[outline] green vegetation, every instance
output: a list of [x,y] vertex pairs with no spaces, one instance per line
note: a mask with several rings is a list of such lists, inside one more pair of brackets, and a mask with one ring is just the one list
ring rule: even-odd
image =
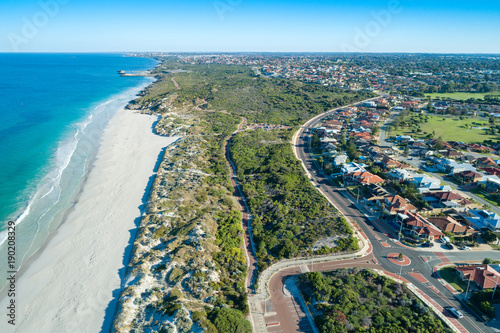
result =
[[461,292],[466,290],[468,285],[464,282],[457,276],[456,271],[454,267],[443,267],[439,272],[440,276],[454,288],[458,291]]
[[321,249],[321,254],[343,250],[354,250],[358,248],[357,243],[352,236],[352,231],[347,223],[318,191],[313,187],[303,171],[300,162],[294,157],[290,143],[292,131],[283,130],[271,132],[257,131],[239,133],[230,143],[230,155],[236,166],[241,184],[254,219],[252,223],[259,267],[263,268],[281,258],[289,258],[307,254],[315,242],[322,237],[338,235],[349,236],[348,240],[338,242],[338,247]]
[[[161,74],[157,83],[148,91],[148,95],[138,99],[137,104],[154,104],[153,109],[163,98],[175,96],[174,101],[176,106],[188,104],[203,110],[224,110],[232,114],[246,117],[250,123],[258,123],[281,124],[293,126],[302,124],[306,120],[327,110],[376,96],[369,92],[363,91],[351,92],[335,88],[283,79],[254,77],[253,71],[249,67],[232,65],[195,65],[178,63],[175,58],[167,58],[155,72],[161,73],[165,70],[180,68],[191,71],[173,74]],[[171,80],[173,76],[182,88],[178,90]]]
[[[499,138],[497,134],[491,134],[490,129],[490,124],[486,121],[461,117],[423,116],[410,115],[412,116],[401,117],[390,125],[390,136],[409,135],[415,138],[440,138],[445,141],[459,141],[467,143],[478,142],[482,143],[485,140],[492,140],[496,141]],[[486,128],[488,129],[474,129],[474,127]],[[495,127],[495,133],[499,132]]]
[[434,314],[431,310],[422,303],[405,285],[371,271],[355,269],[349,270],[344,269],[326,273],[310,272],[300,276],[300,287],[303,297],[316,315],[315,320],[320,332],[325,333],[346,332],[351,331],[362,332],[367,331],[375,333],[380,332],[430,332],[452,332]]
[[[241,212],[233,210],[228,213],[219,213],[218,227],[215,244],[219,246],[220,252],[216,253],[214,258],[219,265],[232,277],[241,275],[241,279],[236,280],[234,287],[229,287],[226,296],[231,297],[232,302],[238,304],[238,307],[245,313],[249,312],[246,302],[240,302],[244,297],[245,288],[244,283],[245,274],[247,270],[245,254],[242,248],[243,244],[243,230],[241,224]],[[235,289],[239,294],[231,293],[231,289]],[[223,289],[229,286],[222,286]],[[224,282],[230,282],[228,279]]]
[[420,209],[429,208],[428,202],[423,199],[415,184],[413,183],[400,183],[396,181],[388,181],[386,186],[391,188],[399,195],[407,199],[415,206]]
[[433,99],[448,99],[461,100],[465,101],[471,98],[478,99],[484,99],[486,95],[499,96],[500,92],[495,92],[474,93],[470,92],[464,92],[442,93],[437,93],[425,94],[426,97],[429,97]]
[[223,308],[215,310],[210,314],[210,318],[219,333],[252,333],[252,328],[250,322],[239,312],[229,308]]
[[[249,67],[218,65],[195,65],[178,63],[175,57],[165,58],[155,70],[157,81],[130,104],[128,108],[161,115],[155,129],[161,135],[182,135],[175,147],[168,147],[154,182],[147,213],[142,219],[130,265],[142,275],[150,274],[142,272],[144,262],[159,262],[151,270],[154,274],[154,292],[147,291],[137,296],[131,286],[123,294],[122,303],[132,302],[139,307],[123,306],[123,317],[135,316],[131,327],[120,327],[120,317],[114,324],[118,331],[129,331],[144,324],[143,310],[152,315],[173,315],[180,332],[188,332],[192,326],[187,309],[192,312],[191,319],[209,332],[247,332],[252,330],[244,317],[248,310],[245,282],[247,270],[242,238],[241,217],[232,195],[233,191],[229,179],[229,171],[224,154],[224,143],[244,117],[251,123],[265,123],[295,126],[326,110],[374,96],[367,92],[353,92],[289,80],[257,78]],[[320,249],[324,253],[357,248],[357,244],[346,221],[338,218],[335,211],[309,183],[298,161],[294,158],[290,144],[291,130],[265,134],[241,134],[234,140],[236,144],[232,154],[239,163],[238,169],[243,171],[245,193],[249,194],[249,203],[256,217],[254,229],[263,266],[278,259],[307,253],[318,238],[339,234],[336,247]],[[180,295],[161,295],[159,291],[176,286]],[[255,153],[252,163],[243,167],[244,159],[241,153]],[[172,329],[171,319],[165,319],[163,324],[154,329]],[[181,68],[188,71],[172,73],[166,71]],[[180,90],[173,83],[172,78],[179,84]]]
[[485,289],[485,290],[473,293],[470,298],[470,302],[483,313],[489,318],[492,319],[496,317],[495,313],[495,309],[493,304],[500,304],[500,294],[495,292],[494,299],[493,296],[494,289]]
[[482,189],[477,188],[476,189],[472,189],[471,192],[475,194],[485,200],[491,204],[495,206],[500,206],[500,193],[490,193],[480,190]]

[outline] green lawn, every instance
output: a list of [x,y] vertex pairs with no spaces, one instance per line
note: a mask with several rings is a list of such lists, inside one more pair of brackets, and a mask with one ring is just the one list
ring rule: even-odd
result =
[[438,93],[426,94],[426,97],[430,97],[434,99],[439,98],[449,98],[457,100],[466,100],[470,98],[480,99],[484,99],[484,96],[489,95],[500,95],[500,92],[482,93],[474,93],[460,92],[457,92],[453,93]]
[[[415,138],[423,138],[430,133],[435,133],[435,138],[441,137],[445,141],[461,141],[466,143],[477,142],[482,142],[485,140],[498,140],[498,135],[485,134],[485,130],[477,129],[468,129],[465,125],[471,125],[474,127],[489,127],[488,121],[486,121],[475,119],[467,119],[461,120],[457,117],[448,117],[444,118],[440,116],[429,116],[429,120],[427,123],[423,122],[420,125],[422,133],[412,133],[412,129],[409,127],[399,127],[396,131],[391,127],[390,136],[409,135]],[[475,125],[471,123],[476,123]]]
[[496,199],[495,201],[495,196],[489,195],[482,191],[478,189],[471,190],[471,192],[475,194],[485,200],[491,204],[495,206],[499,206],[500,208],[500,201],[499,203]]
[[457,277],[455,270],[453,267],[444,267],[446,268],[442,268],[439,272],[442,278],[446,281],[454,288],[458,291],[465,291],[467,287],[467,284]]

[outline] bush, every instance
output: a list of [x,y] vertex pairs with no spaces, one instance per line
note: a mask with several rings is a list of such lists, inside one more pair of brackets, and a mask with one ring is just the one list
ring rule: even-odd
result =
[[252,328],[250,322],[246,320],[241,311],[229,308],[220,308],[214,310],[210,315],[211,320],[217,329],[219,333],[252,333]]

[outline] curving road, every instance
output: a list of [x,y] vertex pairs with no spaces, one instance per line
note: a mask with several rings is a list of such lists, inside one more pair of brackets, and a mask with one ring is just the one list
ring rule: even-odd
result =
[[[326,271],[339,268],[367,267],[381,270],[394,277],[413,284],[424,298],[442,313],[443,317],[456,328],[456,332],[493,332],[493,330],[475,317],[474,314],[460,304],[453,293],[434,276],[434,267],[443,263],[477,260],[487,257],[500,260],[500,252],[449,252],[445,249],[433,249],[434,251],[416,251],[399,243],[388,235],[392,233],[361,207],[356,204],[354,199],[343,189],[333,187],[316,167],[309,148],[309,143],[312,136],[311,129],[316,127],[334,110],[309,120],[295,135],[292,142],[296,156],[302,161],[305,171],[321,193],[352,223],[361,242],[363,249],[356,254],[329,255],[324,257],[304,258],[281,261],[267,269],[260,275],[258,285],[254,280],[256,268],[255,252],[251,235],[251,216],[236,178],[235,169],[227,154],[227,145],[230,139],[226,143],[226,154],[231,170],[231,181],[235,189],[235,194],[242,208],[245,232],[245,246],[250,266],[247,283],[247,287],[255,293],[250,295],[249,300],[252,324],[255,332],[317,332],[312,320],[294,283],[296,277],[308,271]],[[399,266],[386,257],[391,253],[401,253],[411,260],[411,264],[407,266]],[[450,317],[443,308],[447,306],[453,306],[462,310],[466,316],[459,320]],[[233,135],[240,131],[245,122],[244,118],[238,129]]]
[[[449,318],[452,323],[462,332],[493,332],[493,330],[480,321],[457,301],[453,293],[449,290],[434,277],[433,270],[434,266],[438,264],[452,261],[481,260],[486,257],[500,257],[496,252],[476,252],[472,253],[458,252],[443,254],[447,250],[439,249],[436,253],[417,251],[401,245],[387,235],[391,233],[373,218],[368,216],[355,204],[355,200],[344,190],[333,187],[316,167],[309,148],[309,144],[312,136],[311,129],[316,127],[332,112],[329,112],[308,122],[304,127],[300,129],[293,143],[295,147],[296,154],[301,161],[308,174],[316,174],[312,178],[314,183],[318,184],[318,189],[341,211],[350,219],[355,222],[368,237],[373,247],[373,253],[377,261],[384,270],[397,274],[410,282],[427,295],[437,304],[440,310],[446,306],[453,306],[462,310],[467,316],[459,321]],[[387,255],[392,252],[402,253],[411,259],[411,266],[396,266],[387,259]],[[315,271],[323,268],[316,266]]]

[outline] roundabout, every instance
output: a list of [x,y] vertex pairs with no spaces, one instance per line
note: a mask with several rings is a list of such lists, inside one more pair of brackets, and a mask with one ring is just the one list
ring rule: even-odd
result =
[[408,266],[411,264],[411,260],[405,255],[400,254],[396,253],[391,253],[387,255],[387,259],[394,264],[401,266]]

